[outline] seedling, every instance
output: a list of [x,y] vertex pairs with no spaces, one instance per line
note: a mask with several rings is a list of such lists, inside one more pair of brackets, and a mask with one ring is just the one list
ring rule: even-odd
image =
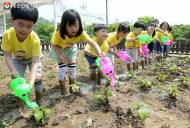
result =
[[34,117],[37,125],[43,126],[48,124],[48,120],[50,116],[51,112],[52,113],[51,109],[49,109],[43,106],[40,107],[34,110]]
[[159,82],[165,82],[167,80],[168,76],[168,75],[161,73],[159,74],[158,74],[157,78]]
[[137,83],[139,87],[140,88],[146,90],[150,88],[151,88],[152,83],[150,83],[152,82],[145,78],[141,78],[139,79],[138,79]]
[[172,98],[176,98],[177,97],[179,92],[177,88],[177,85],[170,85],[168,89],[169,91],[169,96]]

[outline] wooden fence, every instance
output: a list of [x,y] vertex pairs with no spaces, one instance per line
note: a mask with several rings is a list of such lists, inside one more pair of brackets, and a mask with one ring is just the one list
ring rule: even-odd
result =
[[[186,41],[182,40],[183,41],[178,40],[177,42],[173,44],[170,48],[170,53],[175,54],[190,54],[190,41]],[[51,46],[51,44],[49,43],[42,43],[42,51],[47,52],[50,50]],[[79,50],[83,50],[86,44],[82,43],[78,43],[77,46]],[[117,48],[120,49],[124,49],[124,42],[121,42],[118,46]],[[0,47],[0,55],[3,55],[3,51],[1,50],[1,46]],[[1,41],[0,44],[1,45]]]

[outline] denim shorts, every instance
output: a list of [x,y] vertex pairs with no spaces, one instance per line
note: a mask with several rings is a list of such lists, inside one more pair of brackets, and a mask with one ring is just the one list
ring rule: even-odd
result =
[[93,57],[86,54],[85,53],[85,58],[86,58],[90,66],[92,66],[90,65],[97,63],[94,61],[98,58],[97,57]]
[[[22,60],[13,59],[13,63],[20,76],[24,77],[25,72],[27,67],[28,67],[31,72],[32,64],[32,59]],[[41,78],[42,74],[42,61],[43,57],[40,57],[38,63],[37,61],[38,65],[38,68],[36,73],[36,77]]]

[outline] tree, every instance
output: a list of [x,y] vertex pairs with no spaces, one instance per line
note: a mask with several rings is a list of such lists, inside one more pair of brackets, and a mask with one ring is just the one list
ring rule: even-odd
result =
[[142,24],[143,22],[145,26],[146,26],[155,19],[154,18],[153,16],[142,16],[137,19],[142,22]]
[[37,22],[34,28],[34,30],[38,35],[41,41],[41,42],[46,43],[50,43],[51,38],[54,31],[54,27],[52,23],[48,20],[44,19],[45,18],[40,17]]

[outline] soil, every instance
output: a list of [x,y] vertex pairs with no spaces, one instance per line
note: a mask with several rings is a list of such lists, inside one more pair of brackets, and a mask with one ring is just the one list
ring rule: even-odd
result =
[[[12,93],[9,87],[10,77],[8,70],[2,57],[0,60],[0,128],[6,127],[11,128],[35,128],[39,127],[54,128],[190,128],[190,87],[183,87],[179,79],[183,76],[190,76],[190,68],[189,64],[184,63],[185,57],[175,56],[170,56],[165,59],[161,69],[156,71],[149,65],[145,70],[139,69],[139,71],[135,72],[137,78],[133,77],[128,79],[126,73],[127,73],[126,64],[116,59],[115,67],[115,71],[119,77],[117,86],[113,90],[115,96],[108,97],[109,104],[101,106],[92,97],[93,94],[89,77],[89,67],[87,62],[84,57],[83,52],[79,51],[78,53],[77,66],[77,81],[85,83],[81,88],[81,95],[75,95],[73,94],[67,97],[62,97],[59,90],[58,75],[57,77],[58,69],[56,64],[46,57],[47,55],[44,56],[44,67],[43,71],[44,95],[45,104],[47,107],[52,109],[52,113],[46,126],[37,126],[34,120],[34,118],[26,119],[20,116],[19,109],[18,100]],[[138,113],[133,107],[133,102],[142,102],[147,105],[150,112],[149,116],[144,122],[139,118]],[[151,87],[146,91],[140,90],[136,81],[140,78],[145,78],[151,81]],[[168,90],[169,86],[173,84],[177,84],[178,93],[175,98],[171,96]],[[165,64],[175,62],[175,64],[180,68],[173,72],[169,72]],[[158,72],[165,73],[167,72],[168,78],[164,81],[160,82],[157,76]],[[28,70],[25,76],[29,80],[30,74]],[[68,85],[68,77],[66,80]]]

